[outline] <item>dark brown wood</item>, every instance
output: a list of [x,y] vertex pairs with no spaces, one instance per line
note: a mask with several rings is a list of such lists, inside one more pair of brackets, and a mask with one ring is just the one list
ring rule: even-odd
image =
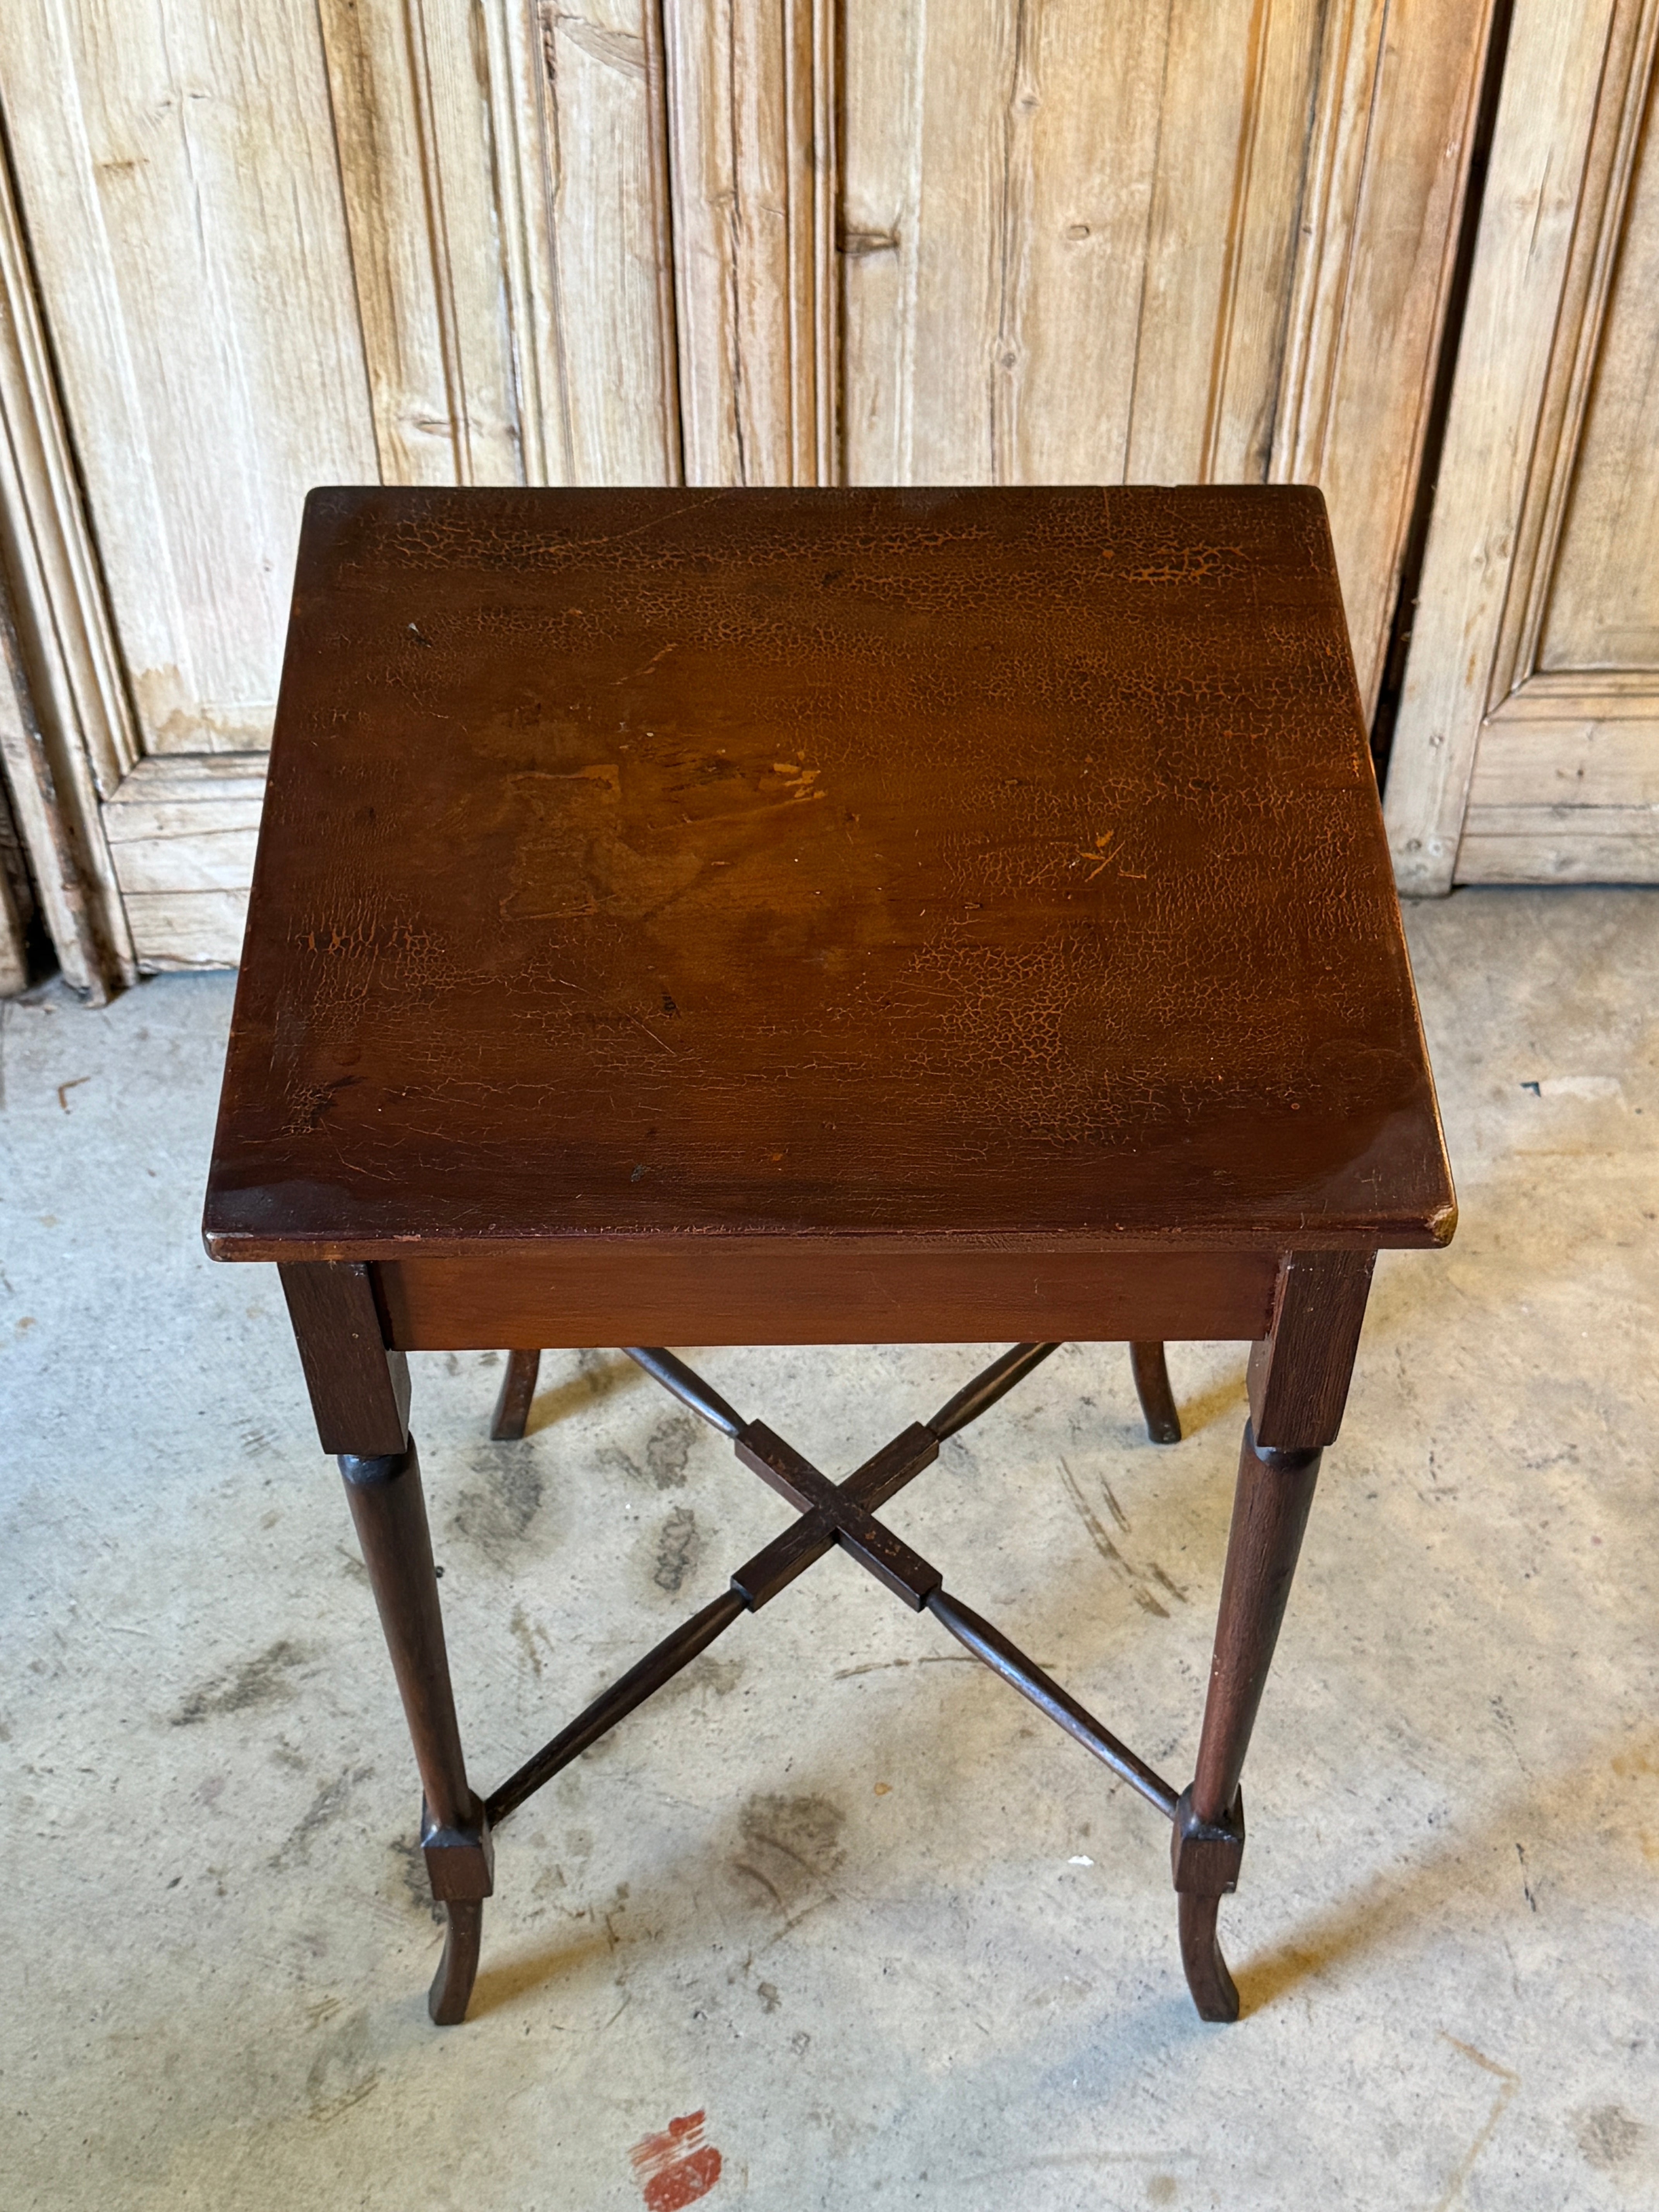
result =
[[516,1441],[523,1439],[535,1393],[540,1363],[541,1352],[517,1350],[507,1352],[507,1369],[492,1418],[489,1433],[493,1441]]
[[973,1378],[930,1417],[926,1425],[942,1443],[979,1419],[1060,1348],[1059,1341],[1019,1342]]
[[742,1416],[701,1376],[665,1346],[626,1346],[623,1348],[632,1359],[701,1418],[726,1437],[735,1439],[746,1425]]
[[[204,1230],[215,1257],[280,1261],[325,1449],[342,1453],[429,1799],[422,1838],[452,1926],[434,2016],[459,2018],[476,1966],[489,1831],[462,1769],[407,1410],[406,1351],[598,1343],[1130,1340],[1151,1432],[1177,1436],[1162,1340],[1249,1339],[1252,1416],[1196,1779],[1175,1818],[1183,1959],[1200,2010],[1237,2009],[1214,1929],[1243,1847],[1238,1779],[1322,1446],[1337,1434],[1375,1250],[1447,1242],[1455,1215],[1319,494],[1276,488],[817,491],[325,490],[309,502]],[[746,1452],[804,1510],[708,1617],[765,1601],[833,1541],[848,1544],[908,1601],[951,1609],[933,1571],[869,1517],[938,1448],[919,1425],[838,1487],[763,1428],[738,1424]],[[952,1630],[1058,1716],[1065,1694],[959,1607]],[[496,1433],[523,1432],[531,1354],[512,1356]]]
[[386,1349],[371,1268],[362,1262],[286,1263],[279,1270],[324,1453],[369,1455],[401,1452],[408,1433],[410,1380],[404,1352]]
[[927,1596],[926,1608],[966,1648],[1169,1818],[1173,1816],[1177,1800],[1175,1790],[997,1629],[938,1587]]
[[519,1444],[535,1402],[535,1379],[543,1369],[541,1352],[507,1352],[506,1373],[488,1425],[492,1444]]
[[1217,1898],[1235,1887],[1245,1838],[1240,1785],[1244,1761],[1275,1649],[1326,1443],[1340,1430],[1376,1254],[1297,1251],[1281,1258],[1271,1329],[1253,1348],[1247,1374],[1252,1414],[1244,1429],[1209,1684],[1194,1780],[1181,1802],[1171,1843],[1183,1962],[1195,2003],[1204,2019],[1229,2021],[1237,2016],[1240,1999],[1216,1939]]
[[[1443,1243],[1454,1212],[1322,499],[1312,489],[326,489],[308,501],[205,1226],[219,1256],[362,1259],[441,1244],[487,1255],[603,1237],[1029,1237],[1298,1249],[1304,1224],[1334,1247]],[[571,1340],[511,1331],[492,1344]]]
[[422,1847],[433,1891],[452,1913],[451,1940],[429,2002],[436,2021],[442,2008],[457,2021],[465,2014],[465,1996],[457,1996],[458,1978],[469,1952],[476,1970],[477,1939],[453,1927],[453,1906],[477,1907],[493,1889],[493,1848],[483,1807],[467,1783],[450,1677],[416,1449],[412,1439],[402,1453],[369,1457],[343,1455],[339,1462],[352,1516],[388,1648],[422,1787]]
[[731,1626],[747,1608],[743,1595],[734,1589],[724,1593],[665,1638],[491,1794],[485,1808],[490,1827],[497,1826],[531,1796],[681,1671]]
[[428,1992],[428,2014],[434,2025],[444,2027],[460,2025],[465,2021],[479,1963],[483,1914],[482,1901],[454,1900],[446,1905],[447,1923],[445,1942],[438,1968]]
[[391,1260],[375,1268],[393,1341],[406,1349],[489,1349],[513,1340],[566,1346],[617,1343],[641,1334],[659,1341],[706,1344],[1028,1340],[1115,1341],[1154,1328],[1169,1336],[1248,1341],[1269,1328],[1278,1259],[1269,1251],[1163,1251],[1044,1254],[1018,1250],[903,1251],[886,1238],[871,1243],[732,1238],[706,1243],[598,1238],[552,1256]]
[[1374,1266],[1376,1252],[1293,1251],[1283,1256],[1275,1291],[1273,1322],[1266,1336],[1253,1346],[1247,1370],[1252,1424],[1259,1444],[1290,1449],[1318,1448],[1334,1441],[1340,1429]]
[[1219,1896],[1184,1890],[1178,1894],[1178,1935],[1183,1969],[1199,2016],[1208,2021],[1224,2024],[1237,2021],[1241,2008],[1238,1992],[1220,1949],[1217,1932]]
[[1244,1759],[1281,1624],[1320,1468],[1320,1451],[1284,1451],[1257,1445],[1248,1423],[1241,1453],[1210,1682],[1193,1792],[1193,1808],[1200,1821],[1224,1822],[1237,1794]]
[[[1224,1893],[1235,1886],[1243,1838],[1239,1785],[1246,1753],[1272,1661],[1320,1467],[1320,1450],[1286,1451],[1258,1446],[1247,1421],[1241,1454],[1212,1667],[1194,1781],[1183,1800],[1191,1820],[1177,1821],[1172,1841],[1173,1880],[1182,1897],[1182,1943],[1194,2000],[1206,2019],[1236,2019],[1238,1996],[1214,1941],[1214,1913],[1194,1915],[1185,1901],[1190,1894]],[[1194,1960],[1203,1966],[1194,1979]]]
[[915,1610],[928,1609],[974,1653],[1171,1818],[1177,1804],[1175,1791],[996,1629],[943,1592],[940,1574],[872,1518],[872,1511],[937,1458],[942,1443],[989,1410],[1059,1346],[1022,1343],[1000,1357],[951,1397],[927,1425],[914,1424],[838,1486],[763,1424],[744,1423],[732,1407],[684,1362],[663,1347],[628,1347],[631,1356],[676,1396],[732,1438],[737,1456],[796,1508],[801,1518],[732,1577],[729,1591],[673,1632],[491,1794],[484,1810],[491,1826],[498,1823],[683,1669],[747,1610],[757,1610],[836,1543],[847,1549]]
[[1162,1445],[1180,1443],[1182,1435],[1179,1416],[1170,1383],[1163,1341],[1132,1341],[1130,1347],[1134,1382],[1151,1442]]
[[416,1449],[412,1441],[402,1455],[371,1457],[342,1456],[341,1464],[348,1498],[401,1696],[429,1816],[441,1828],[461,1828],[471,1823],[475,1804],[466,1782],[451,1685]]
[[[754,1611],[767,1604],[836,1543],[838,1522],[834,1513],[816,1509],[806,1513],[750,1559],[732,1577],[732,1586]],[[931,1427],[914,1424],[866,1463],[840,1487],[843,1498],[872,1512],[938,1458],[939,1440]]]
[[884,1586],[917,1612],[942,1580],[940,1573],[763,1423],[750,1423],[735,1443],[738,1458],[804,1513],[817,1510],[834,1530],[835,1540]]

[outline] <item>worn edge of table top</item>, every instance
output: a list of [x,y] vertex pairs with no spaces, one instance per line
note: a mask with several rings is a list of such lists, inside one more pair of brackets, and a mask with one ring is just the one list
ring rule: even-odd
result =
[[[221,1259],[368,1261],[489,1255],[508,1263],[600,1244],[628,1246],[647,1265],[651,1251],[718,1247],[734,1261],[746,1246],[763,1242],[775,1259],[796,1248],[805,1261],[828,1244],[853,1246],[867,1256],[928,1250],[1130,1254],[1182,1245],[1218,1251],[1443,1245],[1455,1230],[1455,1206],[1391,880],[1387,875],[1387,898],[1376,915],[1402,983],[1407,1019],[1399,1042],[1420,1070],[1420,1096],[1413,1102],[1419,1151],[1416,1185],[1405,1208],[1279,1206],[1267,1218],[1111,1222],[1109,1204],[1096,1206],[1092,1221],[953,1225],[902,1220],[902,1191],[881,1222],[652,1220],[656,1193],[629,1218],[542,1224],[530,1233],[507,1218],[469,1223],[464,1229],[325,1229],[316,1223],[254,1229],[229,1218],[221,1178],[237,1053],[247,1059],[244,1003],[252,996],[251,975],[242,976],[204,1233],[210,1253]],[[592,523],[606,501],[655,503],[663,513],[722,507],[727,526],[734,500],[757,515],[763,509],[874,511],[897,527],[994,498],[1006,504],[1092,501],[1123,529],[1123,516],[1162,518],[1166,549],[1175,520],[1250,510],[1250,501],[1295,502],[1303,537],[1319,540],[1312,596],[1324,589],[1323,625],[1335,635],[1347,678],[1346,743],[1363,766],[1371,820],[1363,860],[1387,874],[1387,854],[1352,678],[1322,501],[1316,493],[1279,488],[1255,492],[766,494],[394,493],[372,489],[313,495],[302,545],[272,775],[276,782],[298,740],[283,738],[296,660],[311,644],[298,619],[302,602],[326,606],[331,517],[336,536],[342,512],[355,510],[458,535],[507,509],[522,529],[535,522],[550,537],[561,513]],[[262,909],[259,869],[250,914],[250,944]]]

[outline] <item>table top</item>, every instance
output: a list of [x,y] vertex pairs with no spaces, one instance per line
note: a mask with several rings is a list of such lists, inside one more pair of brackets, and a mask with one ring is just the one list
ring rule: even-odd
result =
[[1308,489],[854,490],[320,490],[308,502],[204,1226],[216,1257],[298,1260],[531,1252],[574,1237],[785,1237],[1063,1249],[1419,1245],[1446,1242],[1455,1217],[1321,495]]

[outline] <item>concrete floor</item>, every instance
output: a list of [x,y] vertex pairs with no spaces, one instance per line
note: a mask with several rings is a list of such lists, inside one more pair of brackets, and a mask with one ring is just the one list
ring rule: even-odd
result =
[[[721,2166],[709,2200],[816,2208],[1617,2207],[1659,2203],[1659,894],[1469,891],[1408,916],[1464,1211],[1450,1253],[1384,1256],[1346,1431],[1327,1468],[1247,1781],[1252,1841],[1223,1927],[1247,2007],[1236,2028],[1200,2026],[1181,1983],[1163,1823],[1019,1701],[837,1557],[726,1641],[504,1829],[473,2022],[435,2032],[422,2007],[438,1939],[410,1850],[414,1775],[337,1479],[318,1453],[273,1272],[209,1265],[195,1230],[232,984],[222,975],[161,979],[94,1013],[52,994],[3,1010],[3,1792],[0,2200],[7,2207],[426,2207],[518,2212],[683,2203],[634,2147],[696,2112]],[[495,1355],[416,1358],[416,1405],[474,1776],[491,1784],[781,1524],[777,1502],[614,1352],[552,1355],[525,1444],[487,1443]],[[1124,1351],[1071,1346],[908,1492],[892,1517],[981,1607],[1177,1781],[1190,1772],[1243,1407],[1241,1346],[1173,1348],[1188,1441],[1162,1452],[1140,1441]],[[980,1355],[940,1348],[708,1353],[712,1377],[840,1470],[956,1387]]]

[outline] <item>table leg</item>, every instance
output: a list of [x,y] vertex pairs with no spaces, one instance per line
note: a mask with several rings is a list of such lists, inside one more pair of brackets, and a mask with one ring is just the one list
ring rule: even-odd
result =
[[508,1351],[507,1370],[493,1415],[489,1435],[495,1441],[516,1441],[523,1438],[536,1388],[541,1356],[539,1351]]
[[1182,1441],[1180,1421],[1169,1380],[1164,1346],[1161,1341],[1137,1341],[1131,1344],[1132,1368],[1137,1393],[1151,1442],[1159,1444],[1172,1444]]
[[1228,2022],[1237,2018],[1240,1999],[1216,1939],[1218,1901],[1235,1889],[1245,1841],[1240,1778],[1285,1610],[1325,1445],[1334,1439],[1340,1425],[1375,1255],[1336,1253],[1287,1255],[1279,1269],[1272,1330],[1253,1350],[1249,1371],[1250,1415],[1243,1436],[1209,1686],[1194,1781],[1178,1804],[1171,1846],[1183,1966],[1198,2011],[1204,2019]]
[[483,1900],[493,1889],[493,1849],[482,1805],[468,1786],[452,1689],[417,1452],[407,1426],[408,1385],[404,1356],[386,1349],[368,1268],[348,1263],[304,1263],[281,1269],[324,1449],[337,1457],[405,1714],[423,1791],[421,1843],[433,1893],[446,1907],[449,1931],[428,2004],[434,2022],[451,2026],[464,2018],[477,1965]]

